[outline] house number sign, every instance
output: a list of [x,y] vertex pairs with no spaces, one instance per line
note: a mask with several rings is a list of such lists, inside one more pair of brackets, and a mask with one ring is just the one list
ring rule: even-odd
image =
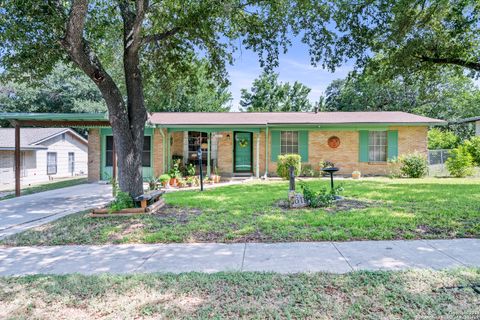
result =
[[340,145],[340,139],[336,136],[331,136],[328,140],[328,145],[330,148],[334,148],[334,149],[339,147]]

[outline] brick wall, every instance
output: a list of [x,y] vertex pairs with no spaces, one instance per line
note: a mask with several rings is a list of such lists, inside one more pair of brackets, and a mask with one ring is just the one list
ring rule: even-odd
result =
[[[153,170],[154,176],[158,176],[157,177],[163,173],[163,138],[159,130],[163,130],[164,129],[154,129],[153,138]],[[166,131],[164,130],[164,132],[166,136]]]
[[96,128],[90,128],[88,134],[88,182],[94,182],[99,181],[100,177],[100,163],[101,155],[100,150],[100,129]]
[[223,136],[218,139],[218,149],[217,153],[218,161],[217,159],[219,174],[227,176],[233,174],[233,131],[227,131],[225,132],[218,132],[217,134]]
[[[308,163],[318,170],[320,161],[327,160],[335,163],[340,169],[339,173],[349,175],[353,170],[358,170],[367,175],[386,175],[389,171],[387,163],[372,163],[358,162],[359,158],[358,154],[359,148],[359,135],[358,131],[311,131],[309,134],[309,156]],[[389,130],[398,130],[398,153],[399,155],[418,151],[427,154],[427,135],[428,127],[424,126],[420,127],[416,126],[402,126],[400,127],[390,127]],[[336,136],[340,138],[341,143],[339,147],[335,149],[330,148],[327,143],[329,137]],[[276,171],[276,162],[272,162],[269,155],[268,174],[274,176]],[[268,145],[269,153],[271,152],[271,145]],[[269,144],[270,144],[271,134],[269,132]]]
[[[359,170],[365,175],[383,175],[388,174],[388,167],[386,163],[362,163],[358,161],[359,140],[358,131],[310,131],[309,136],[309,163],[318,171],[320,161],[325,160],[332,161],[341,169],[340,174],[350,175],[353,170]],[[417,151],[427,154],[427,127],[390,127],[389,130],[398,130],[398,155]],[[218,140],[218,168],[220,173],[227,176],[233,174],[233,131],[217,132],[221,136]],[[98,181],[100,177],[100,138],[99,129],[89,129],[88,164],[88,181]],[[153,137],[153,167],[155,176],[162,174],[163,166],[162,145],[163,141],[159,129],[155,129]],[[258,133],[253,134],[253,168],[255,174],[256,166],[256,143],[258,134],[260,138],[259,159],[260,177],[265,173],[265,129]],[[183,132],[173,132],[171,135],[173,139],[171,150],[172,155],[183,155]],[[268,167],[269,175],[275,176],[276,162],[272,162],[270,154],[271,150],[271,132],[269,132],[268,159]],[[336,136],[340,138],[341,142],[340,146],[335,149],[330,148],[327,143],[329,137]]]

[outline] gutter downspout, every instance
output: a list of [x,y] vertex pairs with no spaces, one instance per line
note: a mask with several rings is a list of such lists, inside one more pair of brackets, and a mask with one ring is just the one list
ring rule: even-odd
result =
[[162,126],[160,126],[158,127],[162,137],[162,174],[165,174],[166,170],[166,143],[165,134],[163,130]]
[[266,125],[265,138],[265,156],[266,154],[265,170],[264,179],[267,179],[268,177],[268,166],[269,160],[268,162],[269,156],[269,147],[268,140],[269,129],[268,125]]

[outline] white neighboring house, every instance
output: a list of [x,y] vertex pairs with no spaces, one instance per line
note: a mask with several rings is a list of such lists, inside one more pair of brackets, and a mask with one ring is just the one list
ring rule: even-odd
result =
[[[71,129],[67,128],[21,128],[20,132],[21,166],[21,170],[20,174],[22,187],[44,182],[58,178],[86,175],[88,168],[87,162],[88,158],[88,141],[79,134]],[[0,128],[0,190],[12,189],[15,185],[14,162],[15,138],[15,129],[11,128]]]

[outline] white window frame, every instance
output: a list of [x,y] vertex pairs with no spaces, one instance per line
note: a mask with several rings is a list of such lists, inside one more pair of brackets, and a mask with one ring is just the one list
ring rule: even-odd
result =
[[369,162],[376,163],[382,163],[387,161],[388,155],[388,140],[387,131],[369,131],[368,146],[368,150]]
[[[57,152],[47,152],[47,175],[53,175],[57,174],[58,170],[58,159]],[[53,156],[53,157],[55,161],[51,163],[49,161],[49,156]],[[51,169],[49,168],[53,167],[54,165],[55,170],[54,172],[49,170]]]
[[285,154],[299,154],[299,132],[297,131],[281,131],[280,134],[280,154],[284,155]]

